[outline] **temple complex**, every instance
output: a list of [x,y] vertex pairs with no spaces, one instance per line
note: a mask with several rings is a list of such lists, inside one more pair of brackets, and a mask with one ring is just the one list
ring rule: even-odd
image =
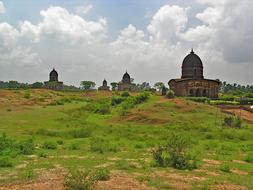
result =
[[218,98],[219,87],[220,85],[220,81],[216,80],[205,79],[203,75],[203,65],[201,60],[199,56],[192,50],[184,59],[182,65],[182,74],[181,78],[177,79],[173,79],[168,82],[169,85],[171,90],[173,90],[176,96],[185,96],[202,97],[206,97],[214,99]]
[[122,80],[120,80],[122,81],[118,83],[118,90],[121,91],[137,91],[137,89],[136,85],[131,82],[131,78],[129,74],[126,72],[123,76]]
[[45,86],[47,89],[58,90],[62,90],[63,88],[63,82],[59,81],[58,78],[58,74],[56,70],[54,69],[50,72],[49,77],[49,81],[44,82]]
[[110,88],[107,84],[107,80],[106,82],[105,78],[102,84],[103,85],[99,87],[98,90],[103,91],[109,91],[110,89]]

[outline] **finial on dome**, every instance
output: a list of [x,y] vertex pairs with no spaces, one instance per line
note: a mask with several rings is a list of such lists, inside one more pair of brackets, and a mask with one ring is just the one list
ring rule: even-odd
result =
[[191,48],[191,53],[194,54],[193,48]]

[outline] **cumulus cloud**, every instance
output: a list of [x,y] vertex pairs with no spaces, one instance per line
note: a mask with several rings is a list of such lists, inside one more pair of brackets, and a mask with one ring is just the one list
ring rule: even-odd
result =
[[50,7],[46,10],[42,10],[40,13],[43,19],[42,21],[36,25],[31,24],[29,21],[25,21],[21,26],[21,32],[24,36],[29,37],[35,42],[39,41],[43,38],[47,38],[56,39],[60,42],[64,42],[72,44],[83,43],[93,43],[97,41],[102,40],[106,38],[107,26],[107,21],[105,18],[101,18],[97,21],[88,21],[78,15],[72,14],[66,9],[61,7]]
[[[126,69],[137,82],[152,82],[161,81],[166,82],[173,77],[180,77],[181,64],[184,57],[190,50],[192,45],[203,61],[205,76],[215,79],[219,78],[223,80],[245,82],[251,73],[253,56],[251,52],[253,48],[253,15],[252,11],[253,1],[249,0],[240,1],[230,0],[195,0],[195,6],[201,7],[192,19],[189,15],[190,9],[186,6],[164,4],[151,18],[145,29],[139,29],[137,25],[130,24],[121,30],[114,40],[108,33],[107,19],[102,17],[94,21],[80,16],[86,14],[92,7],[88,5],[77,8],[75,14],[62,7],[50,7],[40,12],[41,20],[37,23],[32,23],[28,20],[24,21],[16,28],[7,23],[0,23],[0,39],[1,43],[0,50],[0,69],[8,73],[6,63],[10,65],[21,65],[25,68],[32,67],[36,75],[28,75],[26,80],[46,80],[49,70],[54,67],[59,70],[60,78],[64,82],[77,84],[82,80],[94,80],[98,85],[105,78],[109,81],[119,81]],[[21,46],[19,41],[25,41],[25,45]],[[14,77],[18,73],[13,73]],[[245,65],[246,69],[242,69]]]
[[5,13],[6,9],[2,1],[0,1],[0,14],[1,14]]
[[179,6],[175,5],[172,6],[166,5],[162,7],[158,10],[158,11],[153,17],[150,24],[149,24],[147,28],[150,33],[152,37],[159,41],[173,41],[174,38],[179,35],[179,33],[183,31],[188,20],[188,18],[186,14],[187,10]]

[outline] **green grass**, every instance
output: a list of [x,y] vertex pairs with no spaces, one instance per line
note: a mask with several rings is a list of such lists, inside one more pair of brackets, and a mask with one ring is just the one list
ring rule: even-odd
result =
[[[69,170],[74,170],[80,168],[92,169],[103,166],[109,171],[118,170],[130,173],[139,173],[138,180],[142,180],[147,185],[163,189],[173,189],[164,177],[154,178],[152,173],[163,171],[171,171],[173,168],[161,168],[153,166],[151,149],[166,142],[169,135],[174,132],[191,138],[193,144],[190,149],[190,153],[197,156],[199,169],[207,170],[218,173],[218,176],[213,176],[206,173],[198,173],[194,171],[173,170],[173,172],[182,175],[202,176],[206,179],[198,185],[198,183],[190,183],[191,189],[207,188],[225,180],[230,183],[242,185],[253,190],[252,162],[253,144],[253,126],[243,122],[241,129],[226,128],[222,127],[223,120],[226,116],[214,107],[182,99],[177,99],[180,103],[153,95],[147,101],[132,103],[133,97],[125,97],[132,105],[127,107],[124,102],[111,106],[111,97],[98,94],[90,97],[80,93],[72,94],[65,92],[57,92],[49,91],[39,95],[29,90],[30,98],[24,98],[25,91],[19,93],[12,92],[17,100],[33,101],[33,98],[43,98],[43,105],[37,104],[29,106],[20,104],[16,106],[10,105],[11,111],[7,110],[5,106],[0,107],[0,134],[5,133],[7,137],[19,143],[32,139],[35,145],[33,156],[11,153],[7,155],[0,155],[0,160],[4,159],[8,166],[0,168],[0,182],[5,183],[20,180],[26,180],[37,177],[36,169],[48,169],[60,165]],[[222,166],[211,165],[207,167],[203,159],[218,160]],[[229,165],[229,170],[235,169],[250,173],[247,175],[239,175],[232,172],[226,172]],[[233,162],[233,160],[247,160],[250,162],[242,164]],[[2,178],[15,171],[15,176]],[[23,168],[17,167],[24,163],[29,163]],[[50,99],[54,102],[58,99],[58,103],[50,104]],[[122,115],[122,109],[126,109],[126,113]]]

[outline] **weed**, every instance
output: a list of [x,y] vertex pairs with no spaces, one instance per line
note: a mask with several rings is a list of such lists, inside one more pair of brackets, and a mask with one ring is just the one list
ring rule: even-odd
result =
[[224,164],[220,165],[220,168],[219,169],[224,172],[229,173],[230,172],[230,168],[228,164]]
[[56,149],[57,149],[57,143],[52,141],[47,141],[43,143],[42,148],[47,149],[53,149],[51,150]]

